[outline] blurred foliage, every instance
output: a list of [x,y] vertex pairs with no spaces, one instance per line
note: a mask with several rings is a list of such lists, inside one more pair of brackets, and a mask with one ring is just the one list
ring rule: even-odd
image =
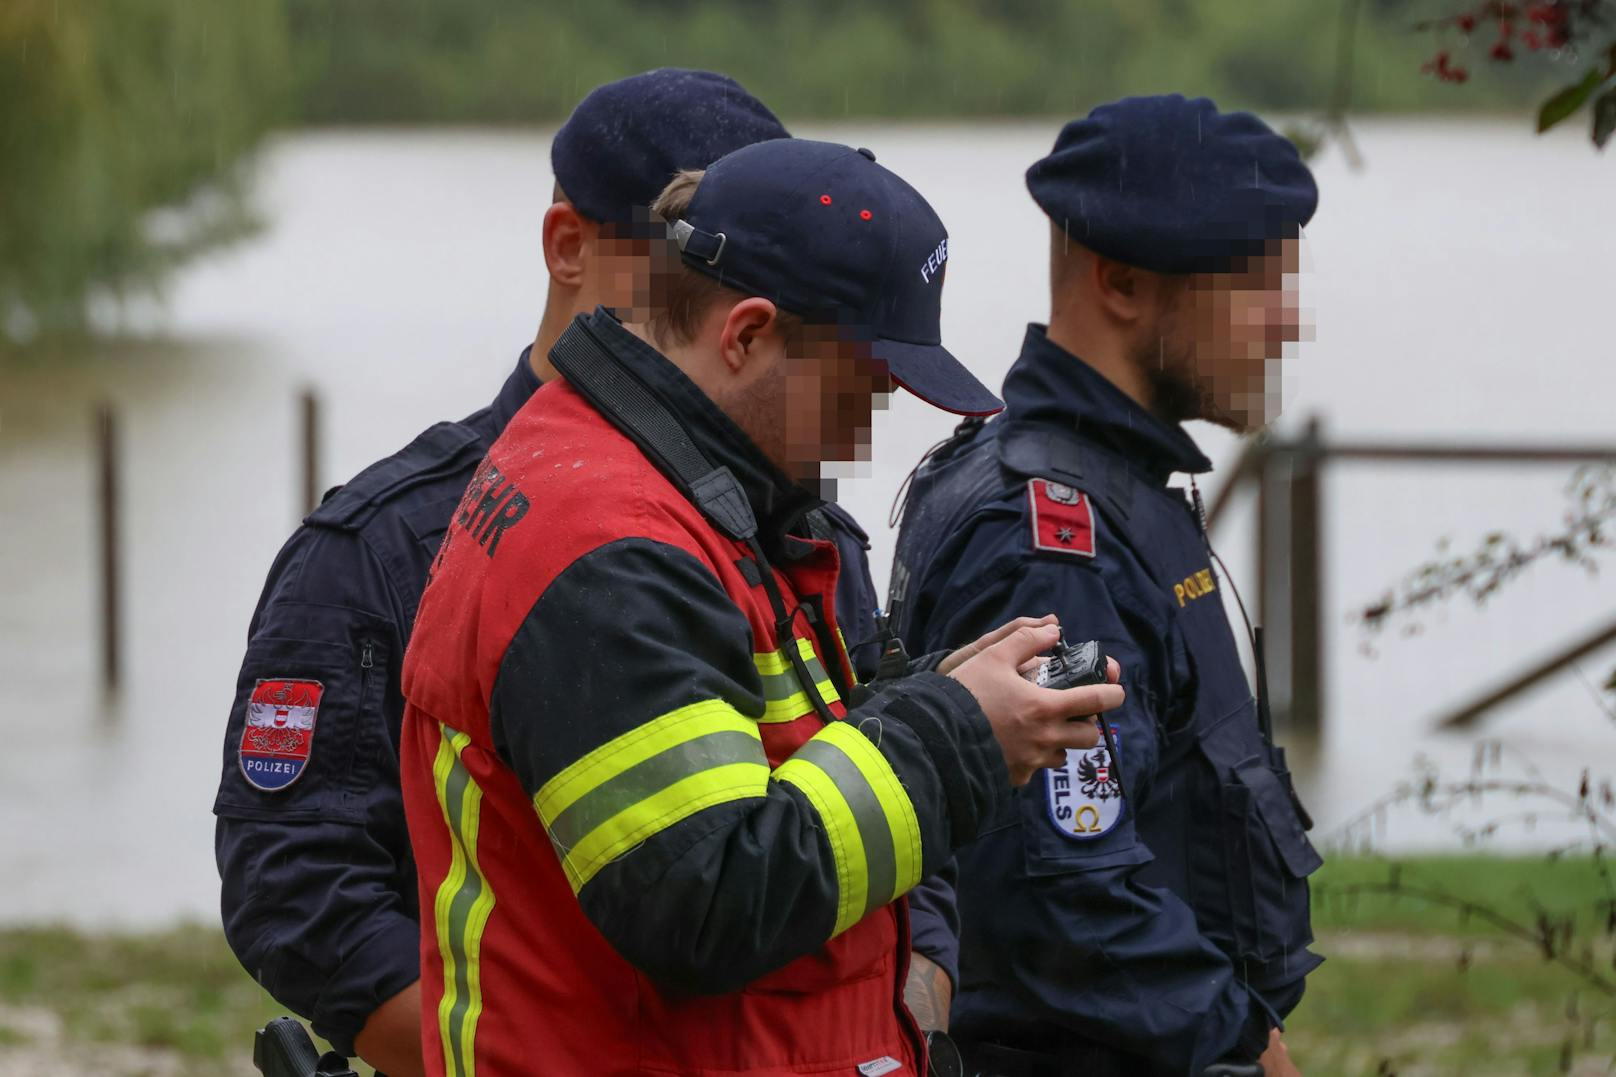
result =
[[1486,0],[1478,4],[1469,4],[1420,26],[1434,32],[1443,46],[1422,69],[1444,82],[1465,83],[1471,75],[1466,56],[1498,65],[1532,58],[1547,59],[1551,64],[1578,72],[1575,80],[1543,100],[1538,109],[1537,126],[1539,134],[1569,119],[1587,105],[1591,115],[1590,139],[1601,151],[1616,132],[1616,3],[1611,0],[1536,0],[1527,4],[1501,0]]
[[182,0],[5,0],[0,5],[0,346],[84,328],[88,300],[101,292],[113,296],[158,284],[164,268],[240,234],[249,224],[242,196],[241,158],[285,111],[288,67],[284,14],[280,0],[237,0],[223,5]]
[[1072,116],[1122,94],[1176,91],[1211,95],[1224,105],[1340,118],[1349,111],[1516,108],[1544,97],[1564,74],[1529,65],[1496,68],[1461,91],[1420,73],[1430,42],[1414,29],[1452,0],[1346,0],[1321,7],[1284,0],[883,0],[821,0],[570,0],[542,5],[523,0],[240,0],[0,0],[0,347],[84,329],[100,299],[158,286],[167,268],[245,232],[252,224],[242,196],[246,154],[275,123],[554,122],[594,85],[659,65],[709,67],[735,75],[790,122],[852,115],[897,117]]
[[[562,118],[589,87],[648,68],[670,65],[714,68],[733,75],[789,121],[812,117],[1070,115],[1122,94],[1179,91],[1213,96],[1225,105],[1305,112],[1327,107],[1335,80],[1339,5],[1306,5],[1284,0],[1091,0],[1078,4],[1048,0],[830,0],[808,5],[774,0],[591,0],[537,6],[520,0],[347,0],[286,0],[296,48],[303,117],[311,122],[526,121]],[[1355,109],[1516,109],[1543,85],[1541,71],[1506,70],[1460,94],[1421,75],[1429,41],[1412,31],[1431,3],[1370,2],[1357,29]]]

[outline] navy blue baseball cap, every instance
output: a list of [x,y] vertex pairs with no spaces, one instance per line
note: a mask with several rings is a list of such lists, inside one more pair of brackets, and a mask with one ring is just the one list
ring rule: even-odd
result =
[[565,196],[583,215],[600,222],[629,226],[647,219],[645,211],[679,170],[703,168],[734,149],[766,140],[789,138],[789,133],[771,111],[730,77],[706,71],[662,68],[596,87],[581,101],[553,139],[551,150],[552,171]]
[[948,253],[947,230],[926,200],[905,181],[876,162],[873,152],[825,142],[793,139],[752,144],[726,155],[708,167],[682,220],[669,223],[684,263],[736,290],[770,299],[782,308],[814,322],[838,325],[850,338],[866,341],[897,383],[934,406],[963,415],[987,415],[1004,405],[940,343],[940,300]]
[[1260,255],[1269,241],[1294,237],[1313,215],[1319,198],[1315,180],[1293,144],[1249,112],[1220,113],[1210,99],[1166,95],[1126,98],[1100,107],[1063,127],[1050,154],[1030,167],[1025,180],[1034,200],[1071,240],[1107,258],[1163,273],[1223,272],[1242,258]]

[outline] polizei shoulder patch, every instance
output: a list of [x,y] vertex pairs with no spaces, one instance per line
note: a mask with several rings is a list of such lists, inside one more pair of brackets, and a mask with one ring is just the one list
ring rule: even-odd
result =
[[323,687],[319,681],[292,679],[263,679],[257,681],[249,701],[245,724],[238,754],[242,774],[250,785],[267,793],[286,789],[301,776],[309,760]]
[[1044,479],[1032,479],[1027,483],[1033,548],[1091,558],[1096,554],[1094,523],[1089,500],[1085,494],[1067,485]]
[[[1046,794],[1049,820],[1064,836],[1076,840],[1094,839],[1110,831],[1122,817],[1125,807],[1116,771],[1121,759],[1112,760],[1104,742],[1086,750],[1067,750],[1065,765],[1045,770]],[[1116,727],[1112,727],[1112,739],[1120,758],[1122,737]]]

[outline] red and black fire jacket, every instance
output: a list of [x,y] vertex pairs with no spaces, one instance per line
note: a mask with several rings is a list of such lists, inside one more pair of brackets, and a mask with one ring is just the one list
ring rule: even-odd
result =
[[[792,483],[675,366],[601,310],[570,328],[667,409],[703,456],[734,474],[755,515],[766,565],[712,524],[629,436],[566,381],[547,384],[513,420],[471,482],[433,569],[405,664],[404,790],[422,886],[424,1003],[429,1072],[456,1074],[920,1073],[923,1053],[900,996],[909,943],[903,895],[1009,801],[1006,765],[975,699],[953,679],[923,672],[875,695],[855,685],[837,624],[835,545],[793,534],[814,499]],[[762,573],[769,572],[791,614],[779,632]],[[817,712],[798,670],[806,670],[832,721]]]

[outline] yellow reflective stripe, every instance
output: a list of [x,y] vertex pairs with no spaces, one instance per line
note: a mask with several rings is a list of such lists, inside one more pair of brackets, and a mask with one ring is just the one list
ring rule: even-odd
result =
[[776,778],[798,787],[818,812],[832,851],[838,887],[837,915],[832,935],[844,931],[872,911],[913,888],[919,882],[921,867],[920,833],[913,807],[890,765],[869,740],[851,726],[840,722],[827,726],[775,772]]
[[830,845],[837,882],[837,905],[832,937],[840,934],[856,923],[863,914],[868,898],[868,870],[861,836],[852,808],[832,777],[816,763],[798,753],[774,771],[775,779],[791,784],[803,792],[818,815]]
[[[789,722],[812,711],[813,707],[785,651],[754,653],[754,662],[763,681],[765,710],[759,721],[766,724]],[[836,702],[841,698],[808,639],[796,636],[795,644],[816,684],[819,693],[826,703]]]
[[532,799],[572,886],[577,892],[606,865],[652,835],[701,810],[730,801],[767,795],[768,767],[756,723],[721,700],[707,700],[676,709],[618,737],[571,764],[542,787]]
[[558,816],[581,797],[610,777],[681,742],[709,733],[731,730],[757,731],[748,719],[723,701],[714,699],[702,701],[679,708],[643,724],[615,738],[569,765],[541,787],[534,799],[541,816],[548,819]]
[[767,763],[761,761],[730,764],[712,768],[689,776],[626,809],[592,832],[565,856],[564,866],[576,892],[605,866],[655,834],[704,809],[728,802],[766,796],[769,771]]
[[920,827],[913,803],[890,763],[870,740],[850,723],[839,722],[826,728],[818,736],[835,744],[848,754],[869,783],[879,801],[891,836],[896,869],[893,890],[883,901],[894,900],[919,884],[922,870],[922,851]]
[[463,764],[462,754],[472,738],[440,723],[440,742],[433,769],[435,791],[450,839],[451,865],[435,894],[433,911],[437,943],[443,963],[444,988],[437,1012],[446,1073],[452,1077],[475,1077],[475,1039],[483,1002],[480,974],[480,940],[495,903],[494,893],[482,873],[477,852],[482,791]]
[[787,657],[780,649],[769,652],[753,653],[754,661],[760,675],[767,677],[780,675],[791,670],[791,666]]

